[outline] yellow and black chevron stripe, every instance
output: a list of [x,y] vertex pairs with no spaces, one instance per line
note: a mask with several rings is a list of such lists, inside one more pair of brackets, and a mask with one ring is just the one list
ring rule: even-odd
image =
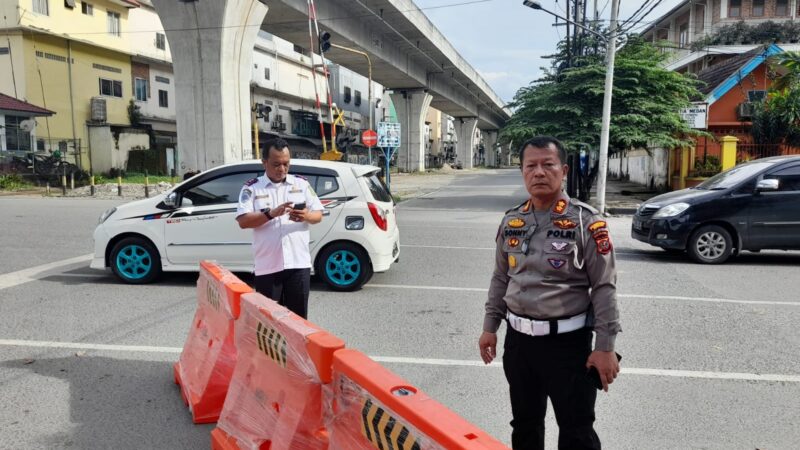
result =
[[411,434],[408,428],[399,422],[386,411],[368,398],[362,402],[362,434],[372,443],[374,447],[380,450],[420,450],[420,445],[417,441],[416,437]]
[[287,343],[285,338],[276,330],[258,322],[256,335],[259,349],[279,365],[286,369],[287,359]]
[[220,296],[213,282],[209,281],[207,282],[206,291],[207,300],[218,312],[220,308]]

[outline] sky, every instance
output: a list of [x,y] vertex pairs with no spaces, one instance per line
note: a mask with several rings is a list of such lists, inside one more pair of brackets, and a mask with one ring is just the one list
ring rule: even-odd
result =
[[[509,103],[518,89],[539,77],[543,66],[549,66],[549,61],[541,58],[554,52],[558,41],[564,37],[564,27],[553,27],[555,18],[549,14],[523,6],[522,0],[413,0],[417,4],[461,55],[479,72],[503,101]],[[640,25],[648,24],[679,4],[682,0],[662,0]],[[642,4],[643,0],[620,0],[620,21],[630,17]],[[563,15],[566,0],[539,0],[543,8]],[[597,0],[598,9],[604,10],[600,15],[600,19],[610,19],[611,0]],[[593,7],[593,0],[588,0],[589,10]]]

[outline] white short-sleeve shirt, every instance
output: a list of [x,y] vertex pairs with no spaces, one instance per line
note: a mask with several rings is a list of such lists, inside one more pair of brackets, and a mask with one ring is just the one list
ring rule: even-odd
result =
[[[253,243],[255,266],[255,275],[266,275],[287,269],[310,268],[311,264],[309,245],[310,235],[308,222],[292,222],[287,214],[271,220],[253,230]],[[245,213],[261,211],[265,208],[275,208],[286,202],[299,203],[305,202],[308,209],[312,211],[320,211],[324,209],[314,190],[304,178],[288,174],[284,181],[279,183],[273,182],[265,175],[247,181],[240,192],[237,217]]]

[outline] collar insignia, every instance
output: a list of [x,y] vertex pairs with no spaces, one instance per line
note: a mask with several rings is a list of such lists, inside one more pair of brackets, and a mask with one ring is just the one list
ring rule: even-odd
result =
[[562,214],[566,211],[567,205],[567,201],[563,199],[559,199],[556,203],[553,209],[553,212],[560,215]]

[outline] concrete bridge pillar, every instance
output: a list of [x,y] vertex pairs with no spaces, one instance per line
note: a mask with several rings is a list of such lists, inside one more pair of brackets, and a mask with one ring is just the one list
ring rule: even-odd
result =
[[491,130],[485,132],[484,143],[485,147],[486,161],[486,167],[495,167],[499,166],[498,155],[498,151],[499,149],[496,144],[497,144],[498,134],[497,130]]
[[251,134],[250,87],[254,43],[267,12],[267,6],[255,0],[220,0],[197,2],[187,2],[172,0],[152,0],[167,35],[172,55],[175,78],[178,145],[178,170],[181,174],[190,170],[205,170],[223,164],[253,158]]
[[408,172],[425,171],[425,120],[429,106],[433,97],[426,90],[397,90],[390,96],[395,108],[398,120],[401,125],[401,146],[397,151],[397,165],[399,169]]
[[457,138],[456,149],[457,161],[461,162],[464,169],[470,169],[473,167],[474,141],[475,132],[477,125],[478,119],[474,117],[463,117],[461,118],[456,118],[454,122]]

